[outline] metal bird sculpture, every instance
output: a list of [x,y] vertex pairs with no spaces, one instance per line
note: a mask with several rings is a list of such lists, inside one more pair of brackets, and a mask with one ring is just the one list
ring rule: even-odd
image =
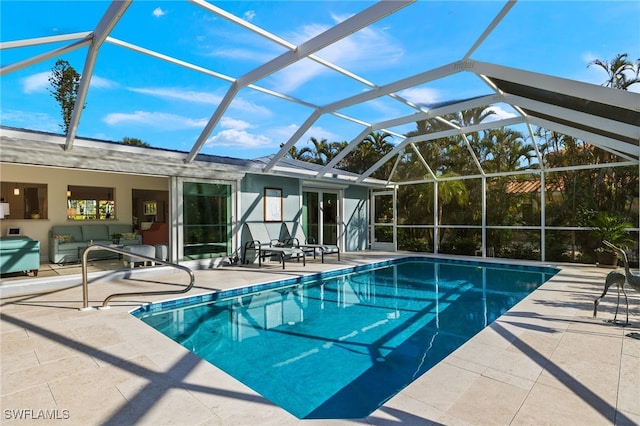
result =
[[620,297],[620,289],[625,297],[626,309],[626,324],[629,324],[629,313],[628,298],[624,286],[625,282],[629,284],[632,288],[640,292],[640,275],[635,274],[630,271],[628,259],[625,251],[604,240],[603,243],[609,247],[623,260],[625,267],[624,275],[619,270],[609,272],[605,280],[605,285],[603,293],[594,301],[594,318],[596,317],[598,305],[600,301],[606,294],[611,285],[616,284],[618,292],[617,304],[613,322],[617,322],[617,315],[619,307]]

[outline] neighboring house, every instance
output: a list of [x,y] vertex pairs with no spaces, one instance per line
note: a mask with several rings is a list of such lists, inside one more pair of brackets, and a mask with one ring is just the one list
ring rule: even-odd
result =
[[1,127],[0,133],[1,197],[10,205],[10,213],[0,224],[1,235],[6,235],[8,228],[20,228],[23,234],[41,242],[41,260],[48,259],[48,242],[51,226],[79,223],[131,224],[133,230],[148,228],[151,222],[168,223],[169,256],[171,260],[227,257],[237,253],[242,244],[242,226],[248,222],[265,222],[272,229],[285,223],[289,226],[302,226],[306,234],[325,244],[337,244],[345,251],[363,250],[369,247],[369,189],[384,187],[384,182],[368,179],[363,183],[355,185],[356,175],[345,172],[318,179],[309,170],[317,171],[321,166],[294,160],[282,159],[270,173],[261,172],[269,158],[248,160],[199,154],[193,163],[183,162],[185,153],[171,150],[123,145],[119,143],[77,138],[71,151],[64,151],[65,136]]
[[[527,195],[521,201],[520,212],[523,220],[537,221],[531,218],[535,215],[539,218],[541,200],[540,195],[542,185],[541,178],[534,179],[520,180],[516,179],[508,181],[504,190],[506,198],[512,195]],[[546,182],[545,187],[545,196],[547,200],[560,200],[562,191],[564,190],[564,184],[561,182]]]

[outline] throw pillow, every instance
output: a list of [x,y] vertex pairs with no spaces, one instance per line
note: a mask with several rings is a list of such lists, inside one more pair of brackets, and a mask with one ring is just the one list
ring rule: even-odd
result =
[[134,233],[121,233],[120,239],[128,240],[132,240],[136,238],[136,234]]
[[73,242],[74,240],[73,235],[61,234],[57,234],[53,236],[55,239],[59,240],[60,243],[66,243]]

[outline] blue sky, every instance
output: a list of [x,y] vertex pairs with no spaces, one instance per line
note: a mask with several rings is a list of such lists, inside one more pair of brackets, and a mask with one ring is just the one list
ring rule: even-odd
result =
[[[229,87],[229,82],[106,42],[100,51],[77,136],[111,140],[134,137],[158,147],[189,151]],[[611,59],[618,53],[627,52],[632,60],[640,56],[640,2],[635,1],[519,1],[472,55],[471,59],[597,84],[605,82],[607,76],[599,67],[586,67],[592,59]],[[419,1],[317,53],[317,55],[379,86],[461,59],[506,3],[495,1]],[[111,34],[113,38],[181,60],[236,79],[286,51],[284,47],[240,27],[196,5],[187,2],[135,0]],[[239,93],[200,152],[252,159],[275,152],[309,116],[313,110],[245,87]],[[374,3],[366,1],[222,1],[213,4],[289,42],[298,45]],[[92,31],[110,4],[102,1],[1,1],[1,42],[88,31]],[[58,104],[49,93],[48,77],[57,57],[2,76],[0,80],[2,125],[60,133],[61,117]],[[255,83],[259,86],[320,106],[368,90],[367,86],[306,59]],[[489,89],[474,75],[464,72],[401,92],[402,97],[425,104],[489,94]],[[333,116],[322,116],[296,145],[304,148],[310,136],[331,141],[351,140],[362,130],[362,126]],[[412,109],[386,96],[339,112],[373,123],[412,113]],[[0,50],[3,67],[69,43]],[[82,73],[86,47],[60,57]],[[513,114],[507,106],[495,106],[499,117]],[[392,130],[402,134],[413,129],[412,125]]]

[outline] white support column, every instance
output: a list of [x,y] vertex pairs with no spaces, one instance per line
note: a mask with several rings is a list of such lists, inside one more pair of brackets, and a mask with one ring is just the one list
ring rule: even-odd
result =
[[83,109],[84,110],[86,98],[100,48],[107,37],[122,17],[130,5],[132,0],[116,1],[112,2],[94,31],[91,43],[86,56],[83,70],[80,79],[74,107],[67,131],[65,150],[70,150],[73,145]]
[[486,187],[486,175],[483,175],[481,179],[481,202],[482,214],[481,223],[482,227],[481,232],[482,256],[484,259],[487,255],[487,237],[486,233],[487,219],[487,210]]
[[180,225],[182,222],[182,211],[181,207],[182,203],[181,179],[177,177],[170,177],[169,188],[169,202],[170,208],[168,224],[169,222],[169,246],[170,250],[168,254],[169,258],[169,261],[178,263],[182,256],[182,244],[180,243],[182,240],[182,228]]
[[394,251],[398,250],[397,227],[397,199],[398,185],[394,185],[393,194],[393,241]]
[[540,221],[541,229],[540,227],[541,235],[541,261],[546,261],[546,201],[546,176],[544,170],[540,175],[541,182],[540,197]]
[[439,182],[437,178],[434,182],[434,203],[433,201],[434,209],[433,213],[434,221],[434,239],[433,254],[437,254],[439,250],[438,237],[439,239],[439,232],[438,225],[439,227],[438,218],[438,188]]

